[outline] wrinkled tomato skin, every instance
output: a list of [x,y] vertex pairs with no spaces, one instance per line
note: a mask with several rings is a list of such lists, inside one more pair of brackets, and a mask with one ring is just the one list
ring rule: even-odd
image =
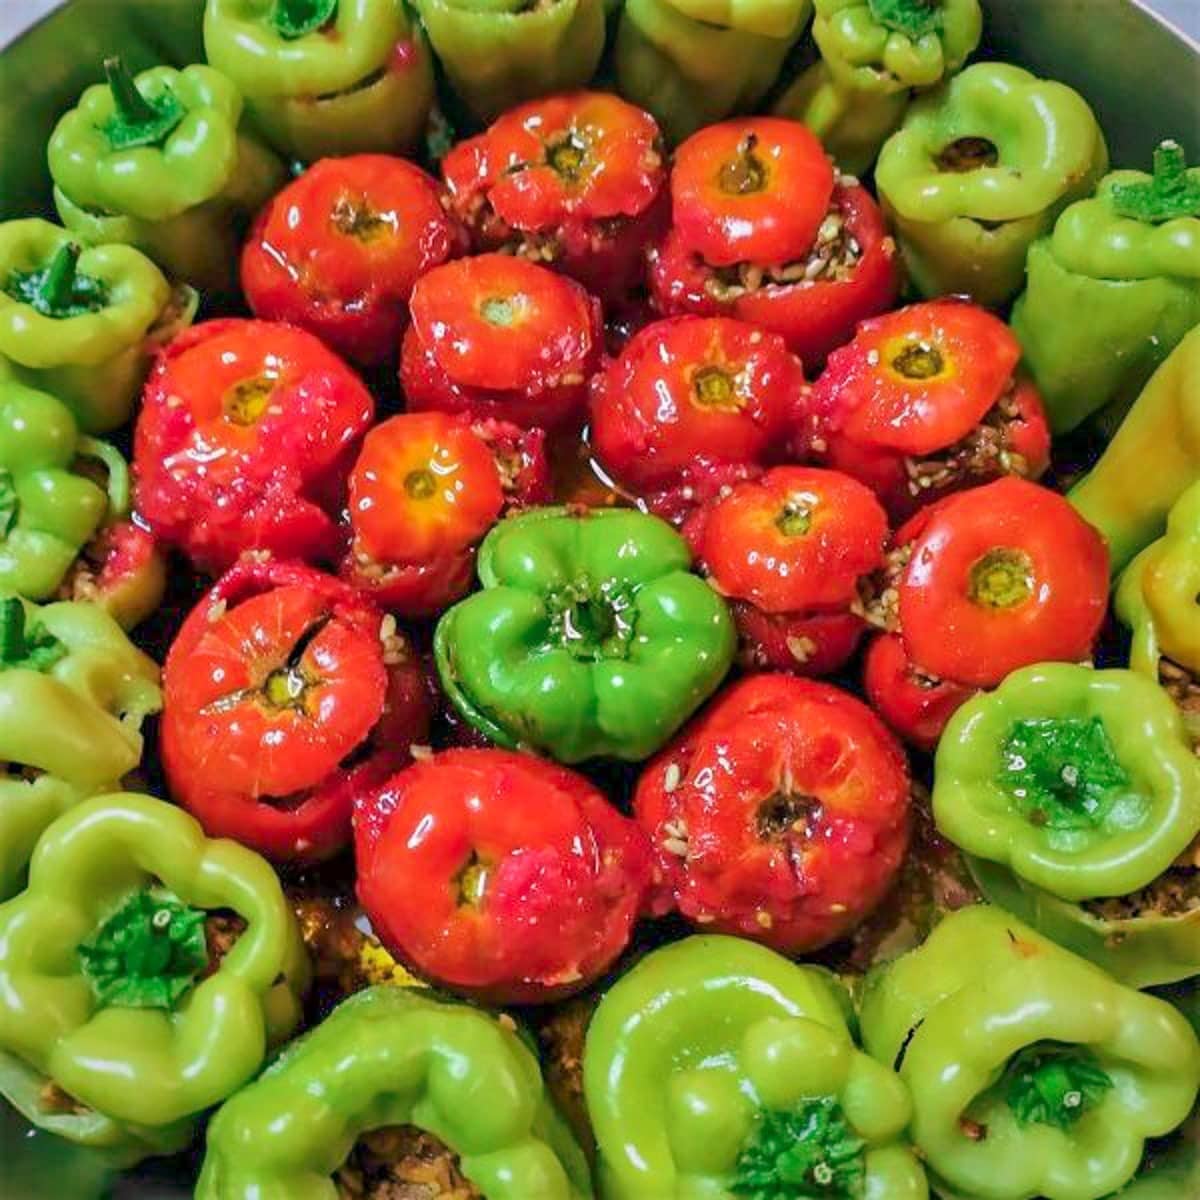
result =
[[863,686],[870,704],[899,737],[919,750],[932,753],[952,715],[978,691],[975,687],[925,676],[914,668],[898,635],[884,633],[873,640],[866,651],[863,667]]
[[684,317],[657,322],[636,333],[619,357],[592,381],[590,436],[593,449],[606,472],[629,489],[642,492],[668,487],[698,460],[757,463],[778,450],[801,405],[805,383],[801,366],[777,337],[731,319]]
[[184,621],[164,666],[160,753],[172,797],[197,818],[211,837],[231,837],[278,862],[311,863],[330,857],[349,841],[354,799],[377,786],[403,762],[410,744],[426,737],[431,709],[422,670],[415,656],[375,606],[341,582],[300,564],[250,557],[239,562],[217,582]]
[[[468,228],[476,251],[504,250],[538,260],[576,279],[608,305],[623,304],[644,275],[644,246],[660,237],[669,219],[666,173],[658,127],[650,115],[609,93],[576,92],[534,100],[507,111],[483,133],[455,145],[441,163],[449,210]],[[570,161],[559,161],[565,151]]]
[[831,210],[840,215],[863,253],[846,278],[763,285],[759,290],[722,300],[709,289],[713,271],[677,231],[671,232],[658,248],[651,251],[649,277],[652,302],[661,314],[729,315],[781,335],[791,351],[800,358],[807,373],[816,374],[834,349],[850,341],[859,322],[889,309],[898,294],[903,276],[895,240],[889,235],[880,208],[864,187],[840,184],[835,190]]
[[[1107,608],[1110,562],[1103,538],[1056,492],[1015,477],[1008,477],[949,497],[924,510],[897,535],[897,544],[911,543],[912,553],[898,584],[898,618],[907,656],[919,669],[938,678],[976,687],[992,687],[1021,666],[1048,661],[1076,662],[1089,659]],[[1015,589],[996,598],[984,586],[998,587],[1008,578]]]
[[408,299],[418,277],[463,250],[465,237],[441,206],[437,182],[409,161],[384,155],[365,154],[319,160],[275,196],[258,215],[241,257],[241,287],[252,310],[260,319],[289,322],[311,331],[338,352],[361,364],[377,364],[394,355],[407,315]]
[[815,467],[776,466],[755,480],[731,485],[711,500],[685,527],[709,584],[730,601],[741,642],[740,660],[747,666],[821,675],[838,669],[851,657],[866,626],[854,611],[860,579],[881,568],[889,529],[885,513],[867,487],[845,475]]
[[549,761],[496,749],[449,750],[403,769],[357,805],[354,820],[359,899],[384,944],[423,974],[453,990],[493,1004],[550,1002],[582,989],[600,975],[620,954],[643,907],[652,875],[650,849],[640,828],[618,812],[586,778]]
[[334,557],[340,540],[335,517],[342,505],[346,480],[358,443],[374,417],[374,401],[360,379],[312,335],[291,325],[228,318],[202,323],[177,336],[160,355],[145,388],[134,444],[135,509],[157,540],[182,550],[201,571],[218,574],[247,550],[262,550],[283,558],[323,561]]
[[707,505],[714,500],[726,489],[761,476],[764,468],[754,463],[717,461],[701,458],[683,468],[676,481],[662,488],[646,492],[641,498],[647,510],[678,528],[696,554],[698,550]]
[[675,908],[701,928],[749,937],[788,955],[807,954],[843,936],[871,912],[888,890],[903,860],[909,837],[909,780],[904,753],[890,732],[859,700],[829,685],[786,674],[752,675],[727,690],[648,765],[638,783],[634,800],[635,816],[651,838],[661,879],[653,899],[656,912]]
[[588,380],[597,367],[604,343],[600,304],[575,282],[529,262],[496,253],[455,261],[428,273],[417,284],[410,304],[412,321],[402,343],[400,377],[409,410],[463,413],[474,419],[495,419],[526,427],[557,428],[579,419],[586,403]]

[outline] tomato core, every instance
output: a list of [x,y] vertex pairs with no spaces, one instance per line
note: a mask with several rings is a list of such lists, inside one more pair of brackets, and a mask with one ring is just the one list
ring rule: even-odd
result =
[[563,179],[570,183],[578,183],[588,164],[588,145],[575,130],[570,130],[563,137],[547,146],[546,153],[548,165]]
[[265,412],[275,388],[276,381],[270,377],[263,375],[239,382],[226,392],[222,402],[222,411],[225,419],[234,424],[245,427],[256,424]]
[[908,379],[924,381],[939,376],[945,370],[945,361],[941,353],[936,347],[925,341],[918,341],[910,343],[890,360],[890,365],[893,370]]
[[755,817],[755,827],[758,838],[763,841],[773,841],[782,838],[792,831],[804,836],[810,836],[815,817],[819,816],[821,805],[817,797],[785,791],[773,793],[759,805]]
[[488,886],[491,866],[482,860],[475,851],[472,851],[466,863],[454,878],[458,908],[481,908]]
[[521,306],[521,299],[518,295],[511,297],[489,297],[482,302],[480,312],[486,322],[497,327],[509,327],[515,324],[518,318]]
[[816,498],[808,493],[794,493],[788,497],[775,519],[775,526],[786,538],[805,536],[810,530],[816,506]]
[[740,392],[732,375],[720,367],[706,366],[696,371],[692,381],[693,389],[693,403],[702,409],[726,412],[739,412],[744,406],[744,399]]
[[756,134],[748,134],[744,140],[739,144],[736,157],[725,162],[721,167],[718,174],[718,185],[723,192],[730,195],[747,195],[765,190],[767,182],[767,172],[762,160],[753,153],[758,141]]
[[394,215],[385,216],[373,209],[365,196],[353,197],[345,194],[338,199],[330,214],[331,224],[339,233],[355,238],[358,242],[367,243],[396,232],[398,224]]
[[1032,559],[1023,551],[1011,548],[998,548],[988,552],[971,566],[969,581],[969,595],[972,602],[981,607],[999,609],[1010,609],[1025,603],[1033,593],[1034,579]]
[[437,489],[437,483],[432,472],[428,469],[420,468],[409,471],[404,478],[403,487],[408,496],[416,500],[426,499],[434,495]]

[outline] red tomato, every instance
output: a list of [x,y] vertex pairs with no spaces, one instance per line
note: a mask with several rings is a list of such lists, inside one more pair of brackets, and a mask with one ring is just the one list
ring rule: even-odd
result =
[[750,670],[790,671],[801,675],[818,677],[838,671],[852,657],[866,629],[863,619],[851,611],[819,612],[768,613],[749,603],[733,601],[730,605],[739,637],[739,662]]
[[687,317],[653,323],[634,336],[617,359],[592,381],[591,443],[601,464],[616,480],[634,489],[661,487],[676,480],[684,469],[698,460],[756,463],[778,448],[800,405],[805,382],[800,365],[779,338],[734,320]]
[[744,481],[759,478],[764,468],[754,463],[729,463],[701,458],[684,467],[674,482],[662,488],[645,493],[639,500],[649,511],[676,526],[692,546],[693,554],[697,552],[697,539],[702,529],[704,507],[728,488]]
[[840,184],[835,188],[826,221],[819,226],[817,239],[787,263],[755,261],[719,271],[699,257],[678,231],[671,232],[660,249],[651,252],[650,286],[654,306],[663,314],[729,315],[780,334],[808,371],[816,373],[832,350],[850,340],[859,321],[890,308],[899,290],[901,274],[895,241],[888,233],[881,209],[862,186]]
[[320,160],[273,197],[258,216],[241,258],[241,281],[246,300],[257,317],[292,322],[316,334],[342,354],[362,363],[378,363],[393,354],[407,318],[407,305],[414,283],[422,274],[451,257],[460,247],[461,235],[442,208],[436,181],[405,159],[373,154]]
[[884,634],[875,638],[868,647],[864,661],[863,686],[870,703],[891,728],[908,743],[922,750],[933,752],[953,713],[977,692],[976,688],[927,675],[912,664],[905,650],[902,638],[893,634]]
[[310,862],[329,857],[349,840],[352,805],[357,795],[379,785],[402,762],[411,742],[426,735],[429,716],[420,667],[388,617],[342,582],[299,564],[244,558],[217,583],[184,621],[165,664],[161,756],[172,796],[201,821],[210,836],[229,836],[277,860]]
[[643,246],[657,236],[667,219],[666,174],[659,130],[651,115],[611,94],[585,91],[542,98],[517,106],[497,119],[483,134],[457,144],[441,162],[451,210],[470,230],[478,250],[505,250],[556,267],[611,303],[624,299],[643,274]]
[[411,301],[412,323],[404,339],[400,377],[410,410],[439,410],[499,419],[525,426],[554,427],[571,421],[581,413],[589,379],[603,346],[600,305],[576,283],[525,260],[497,253],[451,262],[428,273],[416,284]]
[[[478,430],[463,416],[434,412],[398,415],[376,426],[367,436],[349,482],[349,515],[353,538],[341,572],[347,581],[372,593],[385,607],[407,616],[429,615],[447,606],[470,589],[475,546],[500,515],[506,501],[506,489],[495,440],[505,438],[518,465],[509,471],[509,487],[537,466],[526,466],[520,455],[536,454],[543,479],[545,467],[541,435],[491,423]],[[540,488],[534,499],[545,499]]]
[[545,1002],[584,988],[609,966],[626,945],[650,883],[652,856],[640,828],[615,810],[585,777],[534,756],[493,750],[450,750],[404,769],[358,805],[354,819],[359,898],[383,941],[422,973],[451,988],[498,1004]]
[[678,146],[671,178],[673,225],[683,244],[711,266],[722,267],[748,261],[766,264],[786,263],[807,254],[828,211],[835,183],[835,172],[817,137],[802,123],[766,116],[734,119],[701,129]]
[[135,435],[135,500],[138,513],[158,540],[180,548],[202,571],[219,572],[246,550],[262,549],[283,557],[324,559],[334,555],[338,539],[336,521],[352,456],[375,411],[371,396],[358,377],[312,335],[290,325],[231,319],[206,322],[183,332],[163,350],[146,386]]
[[662,881],[657,908],[674,907],[703,928],[748,936],[789,955],[809,953],[846,934],[880,902],[901,865],[909,837],[909,780],[903,751],[881,722],[857,699],[828,685],[783,674],[751,676],[726,691],[645,769],[634,798],[635,816],[651,836]]
[[1077,661],[1089,658],[1106,610],[1109,584],[1109,558],[1102,536],[1078,514],[1062,495],[1017,478],[1010,477],[952,496],[922,511],[896,539],[911,541],[912,553],[898,584],[898,616],[907,656],[923,671],[941,679],[979,687],[993,686],[1018,667],[1045,661]]
[[96,604],[108,612],[126,629],[131,629],[149,616],[160,604],[166,584],[167,568],[165,559],[151,534],[131,519],[119,519],[102,528],[83,548],[58,589],[57,596],[64,599]]

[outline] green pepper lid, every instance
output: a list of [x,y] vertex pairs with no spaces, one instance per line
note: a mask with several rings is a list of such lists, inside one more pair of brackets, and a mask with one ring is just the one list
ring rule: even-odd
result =
[[144,889],[131,895],[94,935],[78,947],[84,972],[102,1006],[172,1009],[191,988],[196,976],[208,963],[204,911],[187,906],[172,895],[153,889]]
[[113,151],[146,146],[160,146],[186,116],[186,109],[172,90],[166,88],[155,98],[146,97],[139,89],[134,79],[119,57],[114,56],[104,60],[104,71],[114,102],[114,112],[103,127],[103,132]]
[[18,668],[46,672],[68,654],[68,647],[38,622],[27,628],[24,603],[19,599],[12,597],[0,601],[0,670]]
[[1200,180],[1189,173],[1183,148],[1172,139],[1161,143],[1153,154],[1153,175],[1150,181],[1116,185],[1112,188],[1111,203],[1117,215],[1150,224],[1157,224],[1181,218],[1200,216]]
[[282,39],[295,40],[321,30],[336,18],[339,0],[276,0],[270,12],[270,23]]
[[916,39],[931,33],[940,32],[943,26],[943,14],[941,0],[868,0],[868,6],[875,21],[887,29],[901,34],[911,39]]
[[1064,1130],[1068,1129],[1101,1100],[1106,1092],[1114,1086],[1111,1078],[1100,1066],[1094,1055],[1084,1047],[1076,1045],[1031,1045],[1012,1058],[1006,1073],[1005,1099],[1020,1125],[1043,1124]]
[[60,246],[46,266],[39,270],[12,273],[4,290],[14,299],[30,306],[41,315],[54,319],[64,319],[96,312],[105,307],[108,301],[108,288],[102,281],[79,271],[78,264],[82,249],[78,243],[69,242]]

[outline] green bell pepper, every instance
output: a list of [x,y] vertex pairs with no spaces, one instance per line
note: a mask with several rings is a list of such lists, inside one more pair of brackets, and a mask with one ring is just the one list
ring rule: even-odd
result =
[[434,98],[433,66],[423,36],[413,25],[402,0],[207,0],[202,27],[207,61],[230,78],[243,94],[248,112],[269,142],[285,156],[311,162],[323,157],[368,152],[401,153],[418,145]]
[[117,58],[105,61],[108,83],[87,88],[77,106],[62,116],[49,142],[48,157],[57,211],[65,226],[87,245],[126,243],[144,252],[172,276],[210,293],[229,294],[236,289],[241,229],[284,179],[284,168],[277,158],[238,130],[244,102],[229,78],[207,66],[194,65],[179,71],[160,66],[131,77]]
[[1185,336],[1147,383],[1094,468],[1071,490],[1068,498],[1083,517],[1101,531],[1108,543],[1113,573],[1118,573],[1145,547],[1163,533],[1168,513],[1185,490],[1200,477],[1200,326]]
[[1184,492],[1169,512],[1166,533],[1140,553],[1120,577],[1114,603],[1116,614],[1132,632],[1129,667],[1160,683],[1181,700],[1184,722],[1194,746],[1200,746],[1200,704],[1188,702],[1200,682],[1200,609],[1196,599],[1200,594],[1200,479]]
[[782,95],[773,109],[777,114],[806,122],[845,172],[864,174],[874,162],[884,141],[899,125],[914,93],[933,87],[958,72],[978,44],[982,33],[982,13],[977,0],[817,0],[812,34],[822,55]]
[[620,17],[615,45],[614,64],[620,94],[652,113],[669,141],[676,144],[703,126],[755,107],[770,90],[808,19],[812,0],[747,0],[742,4],[732,4],[724,20],[712,21],[699,16],[699,5],[678,0],[626,0]]
[[1134,1177],[1147,1139],[1165,1135],[1185,1121],[1200,1089],[1200,1043],[1185,1019],[1168,1003],[1119,984],[1091,964],[1067,952],[999,910],[982,904],[948,915],[921,947],[894,961],[867,982],[860,1016],[865,1046],[879,1061],[895,1066],[913,1096],[912,1137],[932,1173],[977,1200],[1098,1200]]
[[725,936],[692,936],[651,953],[606,992],[588,1028],[584,1056],[584,1090],[598,1146],[600,1191],[605,1200],[658,1200],[811,1197],[917,1200],[929,1196],[924,1171],[902,1138],[911,1113],[911,1099],[895,1074],[857,1049],[846,1026],[848,999],[830,975],[813,966],[799,966],[758,944]]
[[1168,984],[1200,975],[1200,897],[1196,893],[1197,874],[1168,871],[1154,886],[1127,897],[1072,903],[1035,887],[1002,865],[967,855],[967,865],[985,899],[1007,911],[1063,947],[1092,962],[1123,983],[1135,989]]
[[1114,171],[1102,180],[1095,197],[1072,204],[1057,219],[1052,235],[1035,243],[1029,253],[1027,286],[1013,308],[1012,322],[1056,433],[1072,429],[1105,406],[1127,407],[1155,370],[1191,328],[1200,323],[1200,168],[1186,169],[1180,146],[1166,141],[1154,154],[1154,177],[1135,171]]
[[1156,1157],[1152,1163],[1140,1173],[1136,1179],[1114,1196],[1111,1200],[1186,1200],[1190,1197],[1200,1196],[1200,1121],[1193,1121],[1175,1146],[1165,1153]]
[[143,747],[142,722],[161,708],[158,666],[133,645],[111,617],[91,605],[65,602],[38,607],[11,596],[0,600],[0,761],[8,765],[8,777],[0,780],[0,901],[18,891],[37,839],[51,822],[90,793],[113,786],[140,763]]
[[434,640],[437,668],[445,691],[468,722],[501,746],[540,749],[569,764],[603,754],[636,762],[652,754],[717,687],[732,664],[736,638],[726,603],[696,575],[689,573],[692,558],[686,544],[664,521],[632,510],[541,508],[502,520],[484,539],[476,566],[483,589],[450,608],[438,623]]
[[456,94],[479,121],[489,122],[520,101],[555,92],[586,86],[597,69],[606,37],[604,0],[549,0],[532,6],[523,0],[414,0],[433,48]]
[[[0,906],[0,1047],[43,1077],[76,1108],[93,1110],[128,1134],[131,1146],[179,1143],[191,1118],[230,1095],[259,1069],[269,1045],[287,1036],[297,1023],[309,970],[296,922],[273,870],[263,859],[233,841],[206,839],[198,823],[180,808],[148,797],[126,793],[91,797],[57,820],[39,840],[25,891]],[[92,1114],[78,1112],[82,1137],[97,1137]],[[232,934],[228,947],[214,939],[221,925]],[[59,1119],[58,1131],[70,1138],[73,1127]],[[53,1105],[46,1119],[61,1117],[62,1103]]]
[[1149,884],[1170,867],[1200,832],[1200,766],[1175,705],[1156,683],[1128,670],[1096,670],[1064,662],[1027,667],[1008,676],[994,692],[977,694],[954,714],[938,746],[932,808],[940,832],[967,852],[1005,865],[1025,880],[1066,900],[1129,895]]
[[1049,230],[1063,206],[1091,192],[1108,165],[1108,156],[1102,132],[1090,108],[1080,95],[1062,83],[1040,79],[1010,64],[987,62],[970,66],[939,89],[913,102],[901,127],[884,145],[875,170],[879,196],[900,241],[910,278],[922,296],[965,293],[983,305],[1000,306],[1015,295],[1023,284],[1027,250],[1037,237]]
[[415,1126],[434,1135],[461,1157],[462,1172],[490,1200],[581,1200],[592,1195],[586,1163],[567,1126],[549,1101],[536,1058],[511,1024],[465,1004],[442,1001],[423,991],[384,985],[370,988],[346,1000],[310,1034],[289,1046],[261,1077],[225,1104],[209,1126],[207,1152],[195,1200],[325,1200],[335,1194],[329,1176],[339,1168],[361,1134],[387,1126]]
[[0,371],[61,399],[72,411],[82,431],[90,434],[110,431],[129,421],[153,352],[191,320],[197,301],[191,289],[173,292],[159,269],[140,252],[122,244],[81,249],[69,232],[39,218],[0,222]]
[[[51,395],[26,386],[11,376],[0,374],[0,589],[39,601],[54,595],[80,551],[106,519],[127,515],[129,503],[129,477],[127,463],[111,445],[80,435],[72,412]],[[72,468],[77,458],[99,462],[107,475],[107,490]]]

